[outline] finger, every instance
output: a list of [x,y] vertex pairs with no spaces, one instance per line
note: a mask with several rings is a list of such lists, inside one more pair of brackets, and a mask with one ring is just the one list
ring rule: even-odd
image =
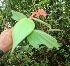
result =
[[12,29],[9,29],[8,33],[11,37],[12,35],[13,28],[11,28]]
[[5,30],[0,34],[3,35],[7,35],[5,34],[12,35],[12,32],[13,28]]
[[12,31],[13,31],[13,27],[9,30]]
[[4,31],[0,34],[3,35],[4,35],[9,31],[5,30],[7,31]]
[[9,28],[9,33],[12,33],[13,29],[12,27],[10,30]]
[[7,29],[2,32],[8,32],[10,30],[8,29]]
[[1,35],[5,35],[10,32],[8,31],[11,29],[6,29],[8,30],[4,30],[1,34]]

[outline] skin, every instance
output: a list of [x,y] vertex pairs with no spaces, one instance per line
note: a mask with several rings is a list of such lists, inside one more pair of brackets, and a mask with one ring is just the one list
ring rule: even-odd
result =
[[0,35],[0,48],[3,52],[4,53],[8,52],[12,47],[13,42],[12,37],[12,32],[13,28],[11,29],[7,29],[7,30],[2,32]]

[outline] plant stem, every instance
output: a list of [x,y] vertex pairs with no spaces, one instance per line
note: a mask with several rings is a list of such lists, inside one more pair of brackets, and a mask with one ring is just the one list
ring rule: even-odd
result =
[[35,18],[32,19],[35,20],[37,22],[41,23],[45,25],[49,28],[51,29],[51,25],[47,23],[46,23],[43,21],[39,19]]

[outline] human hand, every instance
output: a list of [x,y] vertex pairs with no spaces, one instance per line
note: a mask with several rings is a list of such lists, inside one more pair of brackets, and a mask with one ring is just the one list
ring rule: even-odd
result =
[[4,53],[8,52],[12,47],[13,42],[12,37],[12,32],[13,28],[9,29],[7,29],[7,30],[2,32],[0,36],[0,48],[3,52]]

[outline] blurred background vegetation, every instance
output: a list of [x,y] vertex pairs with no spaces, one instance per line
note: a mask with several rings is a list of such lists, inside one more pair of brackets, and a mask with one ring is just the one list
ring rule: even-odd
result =
[[22,13],[28,17],[31,15],[31,12],[36,11],[39,9],[44,9],[42,10],[46,11],[47,15],[46,18],[41,17],[40,19],[48,23],[52,26],[52,29],[59,29],[63,31],[56,31],[58,30],[53,31],[47,30],[49,29],[44,26],[45,25],[37,24],[36,23],[36,27],[38,30],[40,26],[40,29],[46,32],[56,38],[57,40],[61,45],[60,49],[59,50],[55,49],[57,48],[49,49],[45,46],[44,45],[39,47],[41,48],[38,50],[32,47],[33,46],[28,46],[28,44],[24,44],[27,42],[22,41],[19,45],[15,50],[11,56],[9,52],[4,55],[0,60],[0,66],[70,66],[70,0],[2,0],[4,1],[0,0],[1,4],[0,2],[0,34],[6,27],[9,28],[10,28],[14,26],[16,22],[11,18],[12,14],[11,15],[11,10],[14,10]]

